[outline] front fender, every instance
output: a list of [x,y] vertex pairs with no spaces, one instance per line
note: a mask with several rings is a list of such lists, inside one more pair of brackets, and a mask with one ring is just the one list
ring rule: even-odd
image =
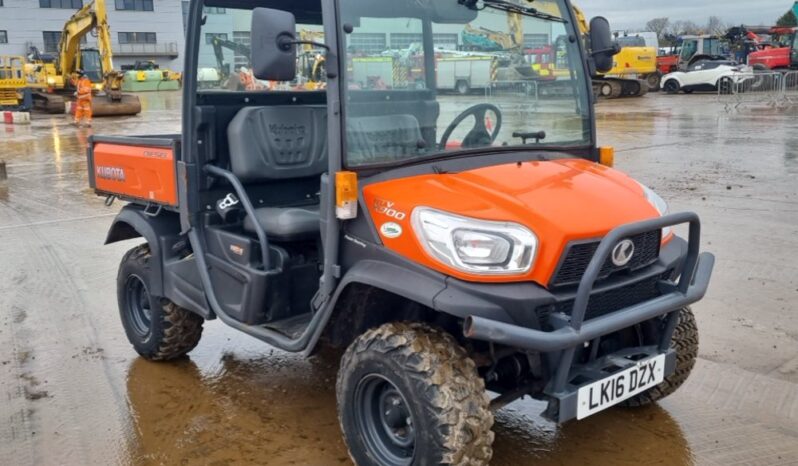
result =
[[164,243],[168,238],[172,238],[180,233],[179,215],[169,212],[162,212],[156,216],[152,216],[145,213],[143,208],[132,204],[124,206],[114,220],[109,230],[104,244],[107,245],[134,238],[143,237],[149,245],[152,257],[150,264],[152,274],[149,292],[155,296],[164,296],[163,283],[163,275]]
[[463,319],[474,314],[504,322],[514,322],[503,307],[492,299],[485,299],[481,289],[499,290],[502,284],[471,284],[450,278],[444,275],[409,262],[396,264],[377,260],[362,260],[349,269],[340,283],[339,290],[345,289],[348,285],[356,283],[375,287],[416,302],[439,312]]

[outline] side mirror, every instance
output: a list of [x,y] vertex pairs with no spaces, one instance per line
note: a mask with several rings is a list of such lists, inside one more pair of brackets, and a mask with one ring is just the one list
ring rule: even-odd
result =
[[252,15],[251,28],[251,61],[253,74],[256,79],[276,81],[290,81],[295,79],[297,73],[296,64],[296,22],[295,17],[292,13],[281,10],[266,8],[255,8]]
[[609,71],[613,68],[613,56],[620,52],[620,48],[613,40],[608,20],[603,17],[595,17],[590,21],[589,32],[590,50],[591,56],[595,64],[596,71],[600,73],[605,73]]

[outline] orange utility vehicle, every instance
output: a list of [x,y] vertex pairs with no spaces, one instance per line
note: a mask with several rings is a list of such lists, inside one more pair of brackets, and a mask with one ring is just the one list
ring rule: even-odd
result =
[[[533,3],[495,0],[192,0],[188,19],[182,134],[141,137],[93,137],[89,151],[90,179],[98,194],[129,201],[113,222],[106,243],[142,237],[145,243],[125,254],[118,273],[117,290],[122,324],[136,352],[153,361],[182,357],[199,343],[204,320],[216,319],[282,350],[310,355],[331,346],[345,348],[336,385],[340,423],[352,458],[360,465],[487,464],[492,454],[492,411],[526,395],[549,402],[544,415],[558,422],[584,418],[614,405],[637,406],[653,403],[676,390],[688,378],[697,354],[697,331],[690,305],[704,297],[715,260],[710,253],[699,253],[699,218],[693,213],[669,214],[667,204],[651,190],[612,168],[612,149],[597,147],[591,75],[612,68],[614,47],[607,20],[595,17],[583,42],[569,0],[550,0],[544,14]],[[571,37],[559,51],[570,72],[563,79],[569,91],[542,99],[512,85],[484,95],[439,95],[436,90],[435,40],[456,36],[466,27],[507,27],[507,15],[517,15],[526,30],[547,31],[546,38]],[[197,69],[213,65],[212,45],[204,41],[203,7],[225,7],[233,25],[251,23],[251,57],[236,57],[256,78],[274,84],[258,91],[198,88]],[[375,89],[355,80],[346,67],[352,53],[389,54],[398,38],[413,38],[423,57],[423,76],[410,87],[387,83]],[[322,91],[295,86],[301,30],[324,31],[326,58],[326,88]],[[393,71],[399,77],[420,62],[393,60]],[[688,225],[689,240],[674,235],[673,226]]]

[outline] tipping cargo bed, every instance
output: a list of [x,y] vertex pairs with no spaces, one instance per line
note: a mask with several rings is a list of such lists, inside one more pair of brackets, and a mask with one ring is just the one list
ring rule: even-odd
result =
[[175,209],[178,205],[177,184],[177,169],[176,165],[181,143],[180,135],[159,135],[131,137],[97,136],[90,137],[87,151],[89,180],[90,185],[98,195],[111,199],[117,198],[147,206]]

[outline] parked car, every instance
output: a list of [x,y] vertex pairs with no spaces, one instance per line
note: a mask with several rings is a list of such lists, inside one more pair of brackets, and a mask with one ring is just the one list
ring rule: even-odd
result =
[[686,72],[678,71],[667,74],[662,78],[663,88],[668,94],[676,94],[682,91],[689,94],[695,91],[724,91],[730,94],[740,88],[739,84],[745,81],[754,79],[753,71],[750,67],[726,60],[702,60],[691,64]]

